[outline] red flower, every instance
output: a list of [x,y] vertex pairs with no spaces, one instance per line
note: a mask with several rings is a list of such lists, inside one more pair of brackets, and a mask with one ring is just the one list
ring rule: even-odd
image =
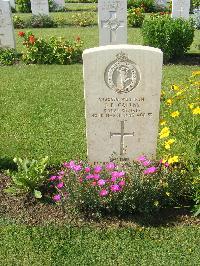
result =
[[34,44],[36,40],[34,36],[35,35],[30,35],[29,38],[29,42],[32,44]]
[[18,36],[23,37],[25,34],[25,32],[20,31],[19,33],[18,31]]

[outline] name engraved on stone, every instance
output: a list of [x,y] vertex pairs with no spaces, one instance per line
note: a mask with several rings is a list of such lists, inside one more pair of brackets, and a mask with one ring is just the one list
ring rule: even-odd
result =
[[110,63],[107,67],[105,71],[104,78],[106,85],[111,89],[120,94],[129,92],[136,88],[139,83],[140,79],[140,72],[138,67],[133,61],[129,60],[127,56],[122,52],[116,55],[117,59]]
[[124,137],[127,136],[127,137],[130,136],[134,136],[134,132],[130,133],[125,133],[125,131],[124,127],[125,121],[123,120],[124,121],[120,121],[121,125],[121,132],[119,133],[114,133],[110,132],[110,138],[112,138],[114,136],[120,136],[120,156],[124,156],[126,153],[124,141]]
[[109,1],[107,0],[103,2],[102,6],[102,10],[109,10],[107,11],[115,10],[113,11],[121,10],[123,9],[122,5],[120,1]]

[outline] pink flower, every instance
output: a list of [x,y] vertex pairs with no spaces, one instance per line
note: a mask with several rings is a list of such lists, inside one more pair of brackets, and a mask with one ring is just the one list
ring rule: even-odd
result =
[[65,183],[61,182],[57,184],[57,188],[59,188],[59,189],[63,187],[65,185],[63,184]]
[[69,166],[72,170],[74,168],[75,164],[75,162],[74,161],[70,161],[69,164]]
[[150,174],[156,172],[156,167],[151,167],[149,168],[148,168],[142,172],[145,174]]
[[81,184],[83,182],[83,178],[79,177],[79,179],[78,179]]
[[167,162],[165,163],[164,164],[164,165],[166,168],[169,167],[169,163]]
[[111,184],[110,188],[112,192],[117,192],[121,190],[120,186],[116,184],[112,185]]
[[147,166],[151,164],[151,161],[150,160],[146,160],[141,162],[143,166]]
[[94,174],[93,177],[96,181],[97,180],[100,178],[99,174]]
[[114,182],[117,180],[117,177],[113,176],[112,178],[111,176],[111,181]]
[[66,173],[63,171],[58,172],[59,175],[64,175]]
[[141,162],[142,162],[146,160],[146,157],[144,155],[139,157],[135,160]]
[[49,179],[49,181],[53,181],[57,179],[57,176],[51,176]]
[[88,173],[89,173],[91,169],[89,168],[91,167],[85,167],[85,172]]
[[95,182],[94,180],[91,184],[91,186],[96,186],[97,184],[96,180]]
[[94,175],[90,174],[86,176],[86,178],[87,180],[95,178],[94,177]]
[[58,178],[56,179],[60,180],[64,177],[61,175],[60,175],[56,177]]
[[94,168],[94,173],[98,174],[99,173],[102,171],[102,166],[98,165]]
[[108,195],[108,191],[105,189],[104,189],[100,191],[99,194],[102,198],[103,197],[107,195]]
[[121,187],[123,187],[125,185],[125,181],[123,180],[122,180],[117,184]]
[[82,168],[82,166],[80,165],[74,165],[73,168],[74,171],[80,171]]
[[119,178],[124,176],[125,174],[125,172],[123,171],[119,172],[118,171],[118,176]]
[[112,178],[118,178],[119,176],[119,172],[115,171],[114,170],[111,174]]
[[63,167],[68,168],[69,168],[69,163],[65,162],[63,163]]
[[61,199],[61,195],[57,194],[58,195],[54,195],[53,198],[54,201],[60,201]]
[[97,182],[99,186],[101,186],[105,185],[106,181],[102,179],[99,179],[101,180],[97,180],[99,181]]
[[105,168],[108,170],[113,170],[115,168],[115,164],[113,162],[109,162],[111,163],[106,164]]

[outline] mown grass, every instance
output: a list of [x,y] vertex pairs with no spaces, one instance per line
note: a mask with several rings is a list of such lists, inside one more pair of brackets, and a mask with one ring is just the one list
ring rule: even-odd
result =
[[25,266],[32,265],[34,266],[39,265],[66,265],[70,266],[79,265],[134,265],[191,265],[199,265],[199,261],[200,251],[199,247],[200,241],[200,229],[195,227],[149,228],[110,228],[93,228],[87,227],[77,228],[68,226],[64,226],[60,228],[51,226],[45,227],[30,227],[19,225],[8,225],[0,226],[1,243],[0,241],[0,260],[2,264],[6,266],[15,265]]

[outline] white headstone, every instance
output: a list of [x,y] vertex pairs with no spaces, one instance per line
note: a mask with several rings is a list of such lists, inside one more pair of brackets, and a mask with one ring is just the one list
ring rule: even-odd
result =
[[65,0],[54,0],[54,1],[57,6],[58,11],[59,9],[63,9],[65,6]]
[[172,0],[172,18],[177,18],[181,17],[185,19],[189,19],[190,2],[190,0]]
[[127,0],[99,0],[98,3],[98,13],[99,35],[99,45],[121,44],[126,44],[127,42]]
[[15,0],[10,0],[10,3],[11,7],[15,9]]
[[87,140],[88,154],[88,158],[90,162],[108,162],[114,152],[118,158],[125,160],[132,160],[143,154],[150,156],[155,156],[157,143],[157,138],[159,119],[160,98],[163,54],[160,49],[145,46],[123,45],[112,45],[108,46],[100,47],[85,50],[83,54],[85,99],[86,107]]
[[0,0],[0,48],[15,48],[15,41],[13,25],[12,20],[10,4],[9,0]]
[[35,15],[49,15],[49,9],[48,0],[31,0],[31,6],[32,14]]
[[164,8],[167,6],[167,0],[155,0],[156,5],[157,5]]

